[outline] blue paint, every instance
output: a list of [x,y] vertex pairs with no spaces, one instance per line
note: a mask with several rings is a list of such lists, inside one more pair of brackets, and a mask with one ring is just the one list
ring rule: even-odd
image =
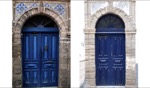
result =
[[47,59],[48,46],[47,45],[47,36],[45,36],[45,44],[44,48],[45,46],[44,53],[44,58]]
[[34,79],[33,83],[37,83],[37,72],[34,72]]
[[[22,65],[23,73],[23,87],[47,87],[58,86],[58,75],[59,51],[59,33],[57,28],[43,28],[36,30],[38,28],[33,28],[32,27],[30,31],[29,29],[31,28],[27,28],[26,29],[22,31],[23,35],[22,40],[22,61],[23,67]],[[50,70],[55,70],[55,73],[54,73]],[[50,52],[53,53],[53,58],[52,56],[50,53]],[[47,49],[45,49],[45,46],[47,46]],[[43,31],[44,29],[46,31]],[[27,60],[25,59],[28,58]],[[48,59],[43,59],[46,58]],[[56,59],[51,59],[54,58]],[[56,81],[51,81],[54,80]],[[35,31],[33,30],[35,29]],[[40,31],[41,29],[42,31]],[[53,35],[53,39],[52,37]]]
[[[54,33],[50,35],[47,34],[49,33],[44,33],[42,37],[44,41],[42,45],[43,48],[43,50],[46,44],[48,49],[49,48],[47,52],[48,52],[47,55],[49,56],[46,56],[50,58],[48,59],[43,59],[42,63],[44,66],[42,68],[43,71],[46,71],[47,75],[46,73],[46,78],[43,78],[47,81],[42,82],[41,85],[44,86],[48,86],[49,85],[53,86],[58,85],[58,81],[53,82],[50,80],[54,80],[52,79],[55,78],[55,80],[58,80],[58,56],[59,55],[58,52],[58,43],[55,43],[60,41],[58,41],[60,39],[57,39],[57,40],[56,42],[56,39],[55,40],[54,41],[52,37],[54,36],[58,38],[58,35],[59,34]],[[55,74],[57,74],[57,75],[53,75],[56,77],[54,77],[52,75],[53,74],[51,70],[56,70]],[[51,53],[49,52],[54,53],[54,58],[56,59],[53,59],[53,55],[49,54]],[[57,49],[57,51],[53,51],[53,47],[55,49]],[[55,44],[54,46],[52,45]],[[44,72],[43,74],[45,75]],[[43,77],[45,77],[44,75]]]
[[56,48],[55,50],[56,45],[55,47],[56,43],[55,40],[55,36],[52,36],[52,59],[55,59],[56,55],[55,57],[56,51],[55,52]]
[[[125,85],[125,35],[115,34],[116,35],[110,34],[106,34],[105,36],[101,35],[96,35],[96,49],[95,47],[96,51],[96,85],[104,85],[102,86],[109,85],[117,85],[115,86],[120,85]],[[113,39],[115,36],[116,40]],[[100,50],[100,51],[98,50],[99,48]],[[107,39],[106,37],[107,35]],[[102,38],[99,38],[100,37]],[[101,44],[98,44],[99,43]]]
[[49,3],[45,3],[44,6],[45,7],[51,9],[52,9],[52,7]]
[[27,64],[26,63],[25,68],[37,68],[38,67],[37,64]]
[[36,3],[32,3],[29,8],[34,8],[38,7],[38,4]]
[[27,7],[24,3],[19,3],[16,7],[16,11],[20,14],[22,14],[26,11],[27,11],[28,8]]
[[[106,14],[108,15],[104,16],[98,20],[96,27],[95,42],[95,50],[96,54],[95,56],[96,74],[96,85],[99,86],[120,86],[125,85],[125,39],[124,28],[124,24],[122,20],[116,16],[110,14]],[[118,22],[115,22],[116,21]],[[112,23],[113,22],[115,23]]]
[[30,43],[28,43],[29,39],[27,35],[26,37],[26,51],[25,49],[26,53],[26,59],[30,58],[29,57],[28,53],[29,55],[29,48],[28,44]]
[[34,47],[33,45],[34,49],[34,59],[36,59],[36,55],[37,51],[36,53],[37,49],[36,51],[37,45],[36,35],[35,37],[34,35]]
[[55,82],[55,74],[54,76],[55,72],[56,71],[52,71],[52,82]]
[[59,32],[59,29],[57,28],[50,28],[46,27],[48,28],[44,27],[43,28],[37,27],[24,27],[22,31],[22,32],[26,32],[27,34],[27,32],[32,33],[30,32],[35,32],[42,33],[40,32],[44,33],[51,32],[57,32],[55,33]]
[[30,83],[29,74],[29,72],[26,72],[26,83]]
[[44,71],[44,79],[43,83],[48,83],[47,76],[47,71]]
[[65,9],[61,4],[57,4],[55,8],[54,9],[55,11],[61,15],[63,15],[65,13]]

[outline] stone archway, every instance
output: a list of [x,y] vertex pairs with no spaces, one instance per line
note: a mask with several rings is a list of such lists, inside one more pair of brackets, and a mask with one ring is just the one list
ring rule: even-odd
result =
[[110,7],[108,6],[102,9],[100,9],[90,17],[89,22],[91,23],[88,23],[92,25],[88,26],[92,29],[95,28],[95,25],[98,19],[102,16],[106,14],[112,13],[113,14],[118,15],[121,19],[122,17],[123,22],[124,21],[126,29],[127,30],[132,28],[133,29],[130,23],[131,19],[132,20],[124,11],[120,9],[115,7]]
[[[86,47],[85,53],[86,57],[85,55],[85,79],[86,87],[94,87],[96,86],[95,71],[95,37],[96,29],[95,27],[98,20],[100,18],[104,15],[107,14],[113,14],[118,16],[122,19],[125,24],[125,38],[126,42],[125,46],[126,52],[125,51],[126,57],[126,79],[125,86],[130,86],[134,87],[136,84],[136,75],[135,62],[135,58],[132,57],[135,57],[135,47],[133,43],[135,42],[135,29],[133,25],[132,26],[132,21],[133,21],[129,15],[128,15],[122,10],[118,8],[111,6],[107,6],[107,7],[100,9],[95,13],[92,16],[91,14],[87,20],[87,24],[85,30],[84,28],[85,34],[85,49]],[[131,50],[133,51],[130,51]]]
[[125,29],[124,23],[121,18],[113,14],[108,14],[104,15],[100,18],[98,20],[96,24],[95,42],[95,62],[96,70],[95,68],[96,74],[96,86],[119,86],[117,85],[124,86],[125,84],[125,65],[126,67],[125,60],[125,34],[124,27]]
[[[49,17],[55,21],[59,28],[59,38],[60,36],[59,45],[59,70],[58,87],[65,86],[67,86],[68,83],[66,82],[70,79],[68,79],[69,72],[68,66],[70,66],[68,60],[68,56],[64,57],[64,53],[69,53],[68,48],[69,47],[68,44],[66,46],[66,42],[69,41],[68,35],[69,33],[68,27],[66,23],[63,18],[53,11],[47,8],[41,7],[37,7],[39,8],[33,8],[25,12],[17,21],[13,22],[13,52],[12,50],[13,54],[13,87],[22,87],[22,58],[21,51],[22,53],[21,44],[21,31],[23,26],[27,19],[28,19],[33,16],[43,14],[41,15],[45,15]],[[62,82],[66,81],[65,82],[65,83]],[[67,75],[66,73],[67,71]]]
[[55,12],[47,8],[41,8],[43,7],[39,8],[33,8],[25,12],[14,24],[14,29],[17,29],[15,30],[16,32],[18,29],[18,33],[20,28],[21,29],[25,21],[29,18],[37,14],[42,14],[47,15],[47,16],[52,18],[57,24],[58,25],[59,25],[60,30],[63,30],[61,31],[65,30],[66,26],[64,19]]

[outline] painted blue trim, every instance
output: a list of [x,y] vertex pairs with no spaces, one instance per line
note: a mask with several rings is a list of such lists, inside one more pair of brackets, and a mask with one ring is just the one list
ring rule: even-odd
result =
[[47,44],[48,39],[48,35],[45,35],[43,41],[44,39],[45,44],[44,42],[44,59],[48,59],[47,55],[48,57],[48,50],[45,50],[46,45],[48,49],[48,42]]
[[109,33],[114,32],[123,32],[124,33],[125,32],[124,28],[98,28],[100,29],[96,29],[96,33],[99,32],[106,32],[108,33],[111,32]]
[[55,58],[56,60],[55,56],[56,58],[55,53],[56,55],[55,48],[56,48],[55,44],[56,46],[55,41],[56,43],[55,38],[57,36],[52,36],[52,48],[53,46],[52,51],[52,59],[54,59]]
[[22,31],[23,32],[59,32],[59,29],[57,28],[52,28],[46,27],[48,28],[44,27],[39,28],[41,27],[24,27]]
[[34,43],[34,47],[33,45],[34,51],[33,50],[34,53],[34,58],[32,59],[37,59],[36,55],[37,57],[37,49],[36,51],[37,45],[37,36],[34,35],[33,38],[34,36],[34,41],[33,39]]
[[29,59],[29,36],[26,36],[26,54],[25,59]]

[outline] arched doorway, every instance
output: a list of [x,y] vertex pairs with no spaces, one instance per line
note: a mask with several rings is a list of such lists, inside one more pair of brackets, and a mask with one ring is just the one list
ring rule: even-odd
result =
[[97,21],[96,27],[95,42],[95,55],[96,73],[96,85],[99,86],[118,86],[125,85],[125,29],[124,31],[125,27],[124,23],[122,20],[119,16],[112,14],[107,14],[103,16]]
[[43,15],[37,15],[28,19],[23,26],[22,30],[22,34],[21,38],[22,42],[22,71],[23,87],[45,87],[58,86],[58,73],[59,55],[59,31],[58,27],[54,21],[48,17]]

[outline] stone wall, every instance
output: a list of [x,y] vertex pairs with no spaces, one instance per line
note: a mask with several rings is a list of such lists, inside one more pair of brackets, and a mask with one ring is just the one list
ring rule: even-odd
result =
[[136,82],[136,74],[135,49],[135,36],[136,32],[135,19],[135,0],[85,0],[85,30],[84,28],[85,34],[85,72],[85,88],[88,87],[94,87],[96,86],[95,77],[95,30],[96,32],[95,26],[98,19],[104,15],[110,13],[114,14],[118,16],[124,21],[125,25],[126,44],[126,82],[125,86],[128,87],[137,87]]
[[[21,32],[23,25],[27,19],[35,15],[44,15],[50,17],[56,22],[59,27],[60,40],[59,43],[59,74],[58,87],[61,88],[70,88],[70,19],[70,2],[65,2],[62,0],[58,1],[60,2],[54,1],[45,1],[39,0],[35,1],[19,0],[15,0],[17,1],[13,1],[13,17],[12,40],[12,45],[13,71],[13,77],[12,84],[14,88],[18,87],[22,87],[22,61],[21,38]],[[60,11],[57,9],[61,9]],[[23,9],[20,9],[21,8]]]

